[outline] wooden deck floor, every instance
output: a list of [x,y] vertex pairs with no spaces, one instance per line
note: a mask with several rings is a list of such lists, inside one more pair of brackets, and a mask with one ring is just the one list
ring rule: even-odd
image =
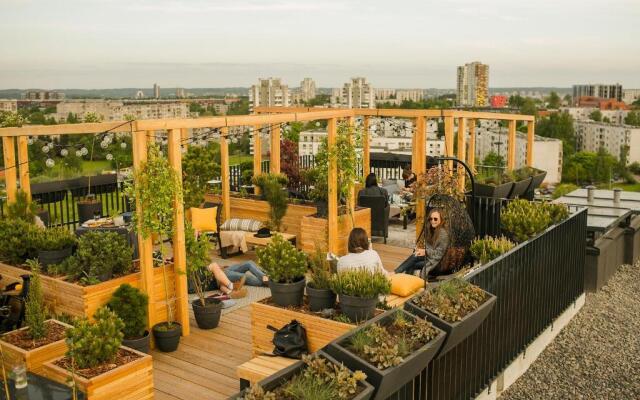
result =
[[[250,307],[245,307],[222,316],[220,324],[215,330],[199,330],[191,314],[191,335],[182,339],[178,351],[170,353],[153,352],[154,368],[155,396],[156,400],[193,400],[208,399],[212,400],[225,399],[239,390],[239,383],[235,371],[239,365],[251,359]],[[409,249],[374,243],[374,247],[379,253],[387,270],[392,270],[411,253]],[[252,258],[253,252],[244,255],[224,260],[215,260],[226,265]]]

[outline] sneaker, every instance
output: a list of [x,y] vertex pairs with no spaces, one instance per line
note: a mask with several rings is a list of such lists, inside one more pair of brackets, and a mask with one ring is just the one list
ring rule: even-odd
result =
[[239,281],[233,282],[233,289],[234,291],[238,291],[242,289],[245,283],[246,279],[246,275],[243,275]]
[[234,289],[229,295],[230,298],[233,299],[238,299],[246,297],[247,293],[247,289],[243,287],[239,289]]

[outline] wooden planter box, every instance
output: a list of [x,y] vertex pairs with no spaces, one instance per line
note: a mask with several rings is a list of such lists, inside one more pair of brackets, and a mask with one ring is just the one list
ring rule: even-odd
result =
[[[75,379],[78,389],[86,394],[86,400],[139,400],[154,399],[153,369],[152,356],[124,347],[127,350],[139,354],[141,358],[105,373],[89,379],[81,377],[76,375]],[[67,380],[71,377],[71,373],[54,364],[57,359],[44,363],[43,376],[62,384],[67,384]]]
[[[0,340],[0,344],[2,347],[5,370],[9,373],[16,365],[25,364],[28,371],[38,374],[42,374],[43,364],[64,355],[67,350],[67,346],[64,339],[30,350],[25,350],[21,348]],[[55,320],[50,320],[67,328],[72,327],[62,322]],[[28,327],[18,329],[21,330],[29,329]]]
[[356,325],[334,321],[316,316],[286,309],[258,302],[253,302],[251,306],[252,344],[253,357],[255,357],[264,353],[272,353],[274,346],[272,342],[274,332],[266,327],[270,325],[278,329],[295,319],[303,325],[306,330],[309,352],[312,353],[324,347],[330,342],[356,327]]
[[[120,285],[127,283],[137,288],[142,288],[141,273],[138,272],[90,286],[82,286],[78,284],[65,281],[64,278],[54,278],[41,274],[41,280],[45,303],[56,315],[65,314],[71,316],[92,318],[96,310],[107,303]],[[165,320],[167,315],[162,268],[154,268],[154,299],[149,299],[156,304],[158,321]],[[28,270],[0,263],[0,274],[3,278],[20,282],[22,281],[21,275],[30,274]],[[175,275],[171,264],[167,268],[167,274],[170,294],[170,298],[174,297],[174,289]]]
[[[300,248],[308,254],[312,254],[319,243],[326,243],[327,224],[328,220],[324,218],[319,218],[312,216],[306,216],[302,218],[301,227],[301,232],[298,242]],[[341,215],[338,219],[338,234],[337,255],[340,256],[347,254],[348,244],[348,237],[353,227],[351,219],[348,215]],[[355,211],[354,216],[355,222],[355,226],[362,228],[366,231],[369,237],[371,234],[371,209],[367,208],[363,208]]]

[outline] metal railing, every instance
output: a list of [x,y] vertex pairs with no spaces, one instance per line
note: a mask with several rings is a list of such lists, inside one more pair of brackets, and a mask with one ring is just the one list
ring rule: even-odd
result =
[[511,200],[486,197],[475,197],[467,196],[466,199],[467,209],[471,210],[470,214],[472,219],[475,231],[475,235],[480,237],[489,236],[501,236],[501,230],[500,215],[503,208],[506,207]]

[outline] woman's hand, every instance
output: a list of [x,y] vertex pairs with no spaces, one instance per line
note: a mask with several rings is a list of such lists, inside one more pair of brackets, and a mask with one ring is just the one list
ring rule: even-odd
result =
[[419,257],[425,256],[425,249],[423,248],[417,248],[415,252],[415,255]]

